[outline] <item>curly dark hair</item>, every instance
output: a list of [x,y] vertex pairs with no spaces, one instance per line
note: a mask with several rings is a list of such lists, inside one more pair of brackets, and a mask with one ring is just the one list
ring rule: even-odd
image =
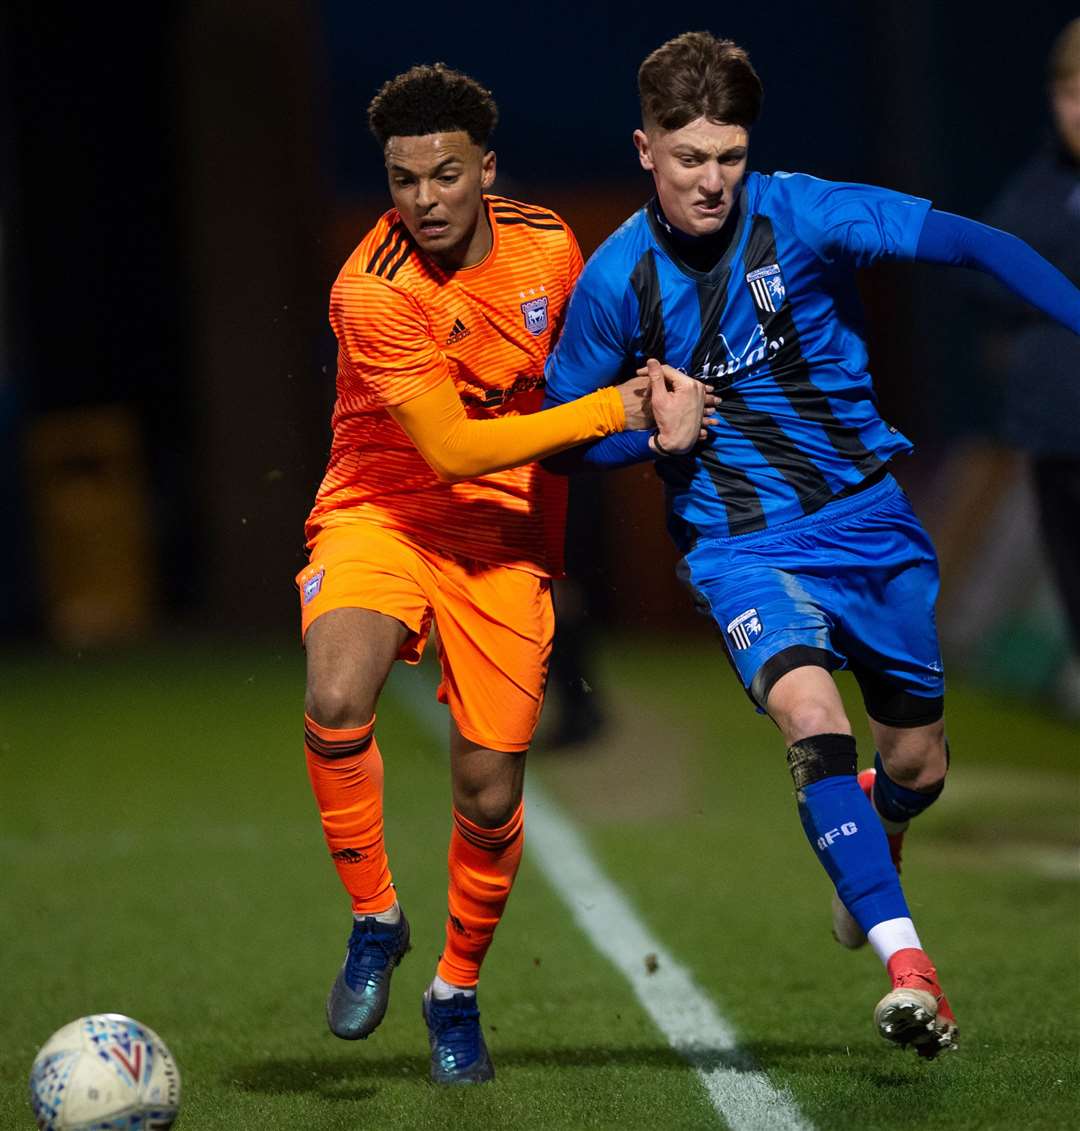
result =
[[679,129],[702,116],[712,121],[750,128],[758,118],[763,97],[762,84],[745,51],[731,40],[720,39],[705,31],[684,33],[659,47],[644,60],[639,69],[638,82],[643,122],[646,127],[658,126],[665,130]]
[[422,136],[431,133],[465,131],[477,145],[485,147],[498,119],[498,109],[490,92],[474,79],[441,63],[415,66],[386,82],[377,93],[368,109],[369,127],[382,148],[392,136]]

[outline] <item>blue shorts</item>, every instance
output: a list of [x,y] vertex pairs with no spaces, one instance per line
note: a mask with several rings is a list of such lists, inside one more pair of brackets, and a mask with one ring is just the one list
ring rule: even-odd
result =
[[944,682],[934,611],[940,581],[933,545],[895,479],[888,475],[880,482],[804,518],[765,531],[727,538],[700,538],[680,564],[680,574],[693,591],[700,610],[711,615],[724,637],[730,659],[752,700],[763,709],[773,684],[789,670],[812,663],[830,670],[849,667],[858,679],[868,714],[885,725],[907,727],[926,725],[942,718]]

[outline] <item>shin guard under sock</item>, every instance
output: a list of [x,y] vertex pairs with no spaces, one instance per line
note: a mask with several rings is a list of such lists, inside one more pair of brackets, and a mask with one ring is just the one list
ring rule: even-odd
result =
[[455,986],[468,988],[476,985],[480,967],[502,914],[520,862],[524,837],[523,804],[519,803],[511,819],[504,825],[494,829],[484,828],[467,819],[455,809],[448,858],[449,865],[448,916],[446,928],[446,945],[437,967],[438,976]]
[[371,915],[388,910],[396,900],[383,839],[383,763],[374,735],[374,718],[362,727],[338,729],[324,727],[305,715],[305,750],[308,772],[319,809],[326,841],[340,878],[351,898],[354,913]]
[[803,738],[788,750],[788,760],[796,786],[799,816],[809,843],[833,882],[846,907],[866,933],[883,921],[910,917],[882,825],[856,779],[857,754],[855,740],[851,735],[827,734]]

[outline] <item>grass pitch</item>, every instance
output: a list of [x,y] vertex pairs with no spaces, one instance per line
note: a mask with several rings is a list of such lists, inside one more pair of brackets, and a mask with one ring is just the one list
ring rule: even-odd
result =
[[[326,854],[301,757],[302,657],[294,647],[230,652],[218,646],[103,658],[0,658],[0,940],[5,1023],[0,1041],[0,1128],[31,1127],[25,1080],[35,1051],[53,1030],[82,1013],[125,1011],[159,1030],[179,1061],[184,1089],[180,1129],[440,1128],[468,1121],[479,1128],[713,1128],[723,1126],[692,1071],[666,1044],[615,971],[589,947],[528,857],[487,965],[480,1000],[498,1079],[492,1087],[447,1092],[429,1086],[419,1000],[441,942],[449,813],[446,760],[412,703],[428,689],[406,672],[380,706],[379,727],[387,774],[387,836],[396,880],[414,929],[414,948],[395,975],[390,1013],[373,1039],[349,1045],[327,1034],[321,1008],[348,932],[348,911]],[[605,871],[628,895],[655,936],[688,968],[738,1032],[745,1048],[817,1128],[1062,1128],[1075,1125],[1078,1107],[1080,886],[1076,857],[1080,732],[1026,709],[953,688],[947,705],[954,767],[946,793],[908,839],[904,879],[913,911],[961,1022],[962,1050],[931,1065],[886,1046],[873,1031],[870,1012],[887,983],[871,953],[843,951],[828,937],[828,887],[799,830],[780,741],[768,721],[755,717],[714,645],[694,643],[665,651],[626,643],[605,653],[596,683],[613,723],[598,744],[556,754],[535,748],[530,769],[580,824]]]

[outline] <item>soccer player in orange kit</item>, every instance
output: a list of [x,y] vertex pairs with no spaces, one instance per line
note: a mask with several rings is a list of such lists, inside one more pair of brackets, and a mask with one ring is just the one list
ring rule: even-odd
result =
[[698,440],[705,401],[700,382],[663,376],[654,360],[648,374],[542,413],[543,367],[583,260],[571,231],[551,210],[486,193],[495,177],[495,155],[486,145],[498,113],[490,94],[471,78],[440,65],[414,67],[385,84],[369,107],[369,125],[383,150],[393,204],[346,261],[331,291],[330,320],[340,345],[330,461],[306,527],[311,563],[297,576],[307,660],[304,751],[329,850],[352,903],[354,920],[345,959],[327,999],[330,1030],[346,1039],[367,1038],[384,1017],[392,971],[409,946],[409,926],[396,897],[383,840],[383,762],[374,734],[376,701],[395,659],[417,664],[434,621],[442,676],[438,697],[450,707],[453,812],[445,947],[423,1001],[436,1083],[482,1083],[494,1075],[479,1023],[476,994],[479,970],[511,888],[523,848],[523,763],[541,708],[553,627],[549,579],[560,572],[566,485],[532,461],[586,441],[652,423],[664,452],[686,451]]

